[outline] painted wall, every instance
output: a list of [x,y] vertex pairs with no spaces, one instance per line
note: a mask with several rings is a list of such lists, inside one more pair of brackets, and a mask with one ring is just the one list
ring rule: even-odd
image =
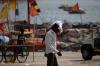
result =
[[[80,7],[84,9],[86,13],[87,14],[82,15],[82,22],[86,23],[89,22],[100,22],[100,0],[37,0],[38,6],[40,7],[41,11],[40,15],[39,16],[35,16],[30,18],[31,19],[31,23],[35,23],[42,24],[44,22],[48,22],[56,20],[68,20],[66,21],[74,23],[79,22],[81,22],[80,17],[81,16],[76,14],[72,15],[70,14],[66,11],[64,11],[60,9],[58,9],[59,6],[63,4],[73,5],[74,4],[77,2],[79,3]],[[18,1],[19,15],[15,17],[16,20],[27,20],[27,1],[25,0],[16,0]],[[14,17],[13,17],[12,22],[14,19]],[[1,9],[1,5],[0,3],[0,7]]]

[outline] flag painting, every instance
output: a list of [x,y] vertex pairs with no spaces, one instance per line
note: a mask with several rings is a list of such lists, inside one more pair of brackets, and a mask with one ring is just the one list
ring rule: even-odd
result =
[[5,18],[7,18],[7,3],[4,3],[0,12],[0,19]]
[[9,8],[11,9],[15,9],[16,8],[16,4],[15,0],[9,0]]
[[9,10],[15,10],[16,6],[15,0],[1,0],[0,2],[2,3],[2,7],[0,11],[0,19],[2,19],[7,18]]

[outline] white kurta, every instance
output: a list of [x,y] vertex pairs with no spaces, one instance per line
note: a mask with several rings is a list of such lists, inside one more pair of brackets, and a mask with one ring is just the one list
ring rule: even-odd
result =
[[57,48],[56,43],[56,35],[54,31],[53,30],[49,30],[46,35],[45,38],[45,42],[46,50],[46,54],[51,53],[57,53],[59,51],[55,48]]

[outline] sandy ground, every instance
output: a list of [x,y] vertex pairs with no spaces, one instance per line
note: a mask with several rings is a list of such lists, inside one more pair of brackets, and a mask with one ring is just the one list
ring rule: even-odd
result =
[[[100,57],[98,56],[94,56],[92,60],[90,61],[85,61],[83,60],[80,52],[69,52],[65,51],[67,52],[62,52],[63,56],[59,57],[58,55],[57,57],[59,65],[60,66],[100,66]],[[24,63],[18,63],[17,59],[15,63],[3,63],[5,62],[0,63],[0,66],[46,66],[47,63],[46,62],[47,58],[46,60],[46,57],[44,57],[44,53],[42,52],[35,52],[34,55],[34,59],[33,57],[33,53],[30,53],[26,62]]]

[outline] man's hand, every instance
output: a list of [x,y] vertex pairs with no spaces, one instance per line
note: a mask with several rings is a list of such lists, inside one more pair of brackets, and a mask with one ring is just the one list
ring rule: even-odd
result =
[[47,57],[47,54],[45,53],[44,52],[44,56]]
[[58,56],[62,56],[61,52],[58,52],[57,54]]

